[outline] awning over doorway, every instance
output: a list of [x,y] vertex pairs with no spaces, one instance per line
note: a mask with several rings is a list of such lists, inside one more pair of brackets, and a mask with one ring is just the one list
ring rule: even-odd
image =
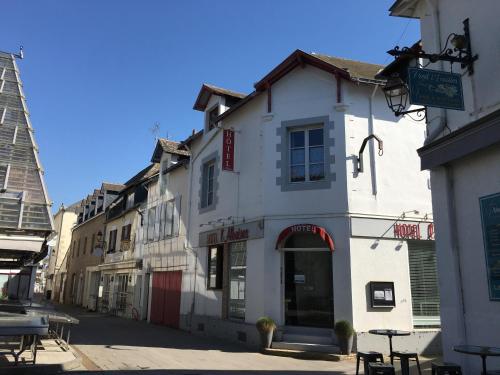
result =
[[278,249],[283,248],[285,243],[288,238],[294,234],[300,233],[307,234],[307,233],[319,236],[327,246],[333,253],[334,249],[334,243],[333,239],[325,229],[319,226],[312,224],[297,224],[286,228],[282,231],[278,237],[275,248]]

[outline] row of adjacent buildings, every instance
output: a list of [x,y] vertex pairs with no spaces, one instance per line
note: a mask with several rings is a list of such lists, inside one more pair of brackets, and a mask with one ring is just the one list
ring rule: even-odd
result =
[[420,171],[416,149],[424,142],[425,124],[404,118],[397,120],[387,107],[381,88],[385,81],[374,78],[382,66],[296,50],[260,80],[249,95],[205,84],[201,87],[193,108],[204,113],[203,129],[178,142],[159,138],[151,156],[151,164],[123,184],[105,184],[80,202],[60,209],[55,216],[58,239],[51,249],[47,286],[53,300],[199,333],[257,345],[259,339],[253,323],[261,316],[270,316],[279,324],[275,346],[304,342],[334,345],[333,322],[344,319],[351,321],[357,333],[357,349],[385,349],[386,342],[366,333],[371,328],[405,329],[413,332],[407,343],[419,351],[439,352],[440,314],[429,173]]

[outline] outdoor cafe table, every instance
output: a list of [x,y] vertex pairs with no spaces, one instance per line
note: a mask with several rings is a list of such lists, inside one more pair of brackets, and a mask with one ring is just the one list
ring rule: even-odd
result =
[[481,356],[482,364],[483,374],[487,375],[486,360],[487,356],[500,356],[500,348],[482,346],[466,345],[453,346],[453,350],[460,353],[473,355],[477,355]]
[[370,334],[388,336],[389,340],[390,355],[391,363],[392,365],[393,363],[393,356],[392,337],[395,336],[409,336],[411,333],[408,331],[397,330],[389,329],[374,329],[369,331]]

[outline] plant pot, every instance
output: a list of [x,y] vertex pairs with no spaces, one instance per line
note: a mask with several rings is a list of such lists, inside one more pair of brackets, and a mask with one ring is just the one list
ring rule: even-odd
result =
[[353,336],[352,336],[348,338],[346,337],[337,337],[337,339],[341,354],[348,355],[352,352],[353,342]]
[[271,331],[259,331],[260,336],[261,348],[263,349],[267,349],[271,347],[272,340],[273,336],[273,330],[269,330]]

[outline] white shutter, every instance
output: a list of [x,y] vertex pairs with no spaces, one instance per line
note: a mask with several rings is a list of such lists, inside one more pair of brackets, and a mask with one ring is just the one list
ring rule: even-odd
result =
[[158,241],[159,239],[160,226],[161,218],[161,204],[160,204],[156,206],[155,213],[154,233],[154,241]]
[[178,236],[179,234],[180,225],[181,205],[181,197],[180,195],[175,198],[174,204],[173,221],[173,230],[172,235],[174,236]]
[[414,326],[433,326],[440,325],[440,302],[438,285],[437,264],[435,245],[433,241],[408,241],[409,262],[413,313]]

